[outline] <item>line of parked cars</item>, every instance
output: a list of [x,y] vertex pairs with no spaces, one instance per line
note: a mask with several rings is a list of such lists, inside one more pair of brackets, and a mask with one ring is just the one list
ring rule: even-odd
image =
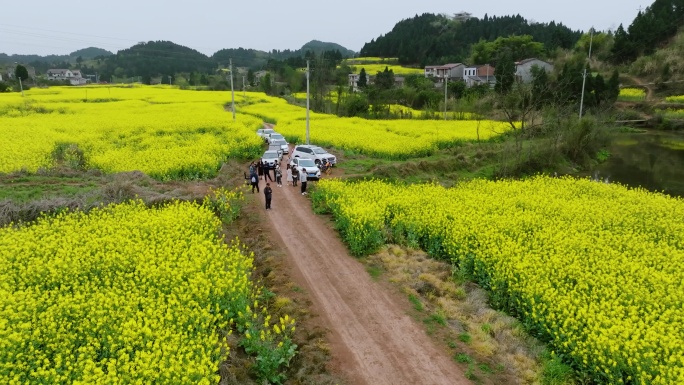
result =
[[[319,146],[304,144],[295,146],[290,157],[290,166],[295,170],[300,171],[306,168],[309,180],[316,180],[320,179],[321,169],[327,165],[331,167],[335,166],[337,162],[336,156],[327,152],[327,151]],[[284,154],[289,154],[289,145],[284,136],[269,128],[257,129],[257,135],[261,137],[269,146],[262,157],[262,161],[268,164],[269,168],[275,168],[276,161],[280,165]]]

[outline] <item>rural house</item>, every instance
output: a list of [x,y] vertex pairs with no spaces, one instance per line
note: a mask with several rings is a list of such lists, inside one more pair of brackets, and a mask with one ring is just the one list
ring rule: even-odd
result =
[[[348,75],[349,85],[353,91],[354,92],[358,92],[359,90],[358,83],[360,76],[361,75],[357,74],[352,73]],[[372,76],[366,75],[368,85],[373,84],[374,77]],[[395,84],[396,82],[396,77],[395,79]]]
[[440,79],[444,79],[451,80],[456,79],[463,80],[463,76],[465,67],[465,65],[461,63],[450,63],[436,68],[436,77]]
[[80,70],[60,69],[49,69],[47,72],[47,76],[48,80],[65,81],[69,81],[71,85],[82,85],[87,83],[87,79],[82,76]]
[[496,79],[494,75],[495,67],[488,64],[481,65],[471,66],[465,67],[464,71],[464,75],[463,79],[467,87],[471,87],[477,85],[486,84],[493,85],[496,83]]
[[554,68],[552,64],[542,60],[534,58],[528,58],[515,63],[516,67],[515,75],[517,80],[524,83],[528,83],[532,81],[532,76],[531,71],[532,67],[536,66],[543,69],[548,73],[552,72]]
[[435,77],[436,75],[436,69],[440,66],[425,66],[424,71],[425,78],[426,77]]

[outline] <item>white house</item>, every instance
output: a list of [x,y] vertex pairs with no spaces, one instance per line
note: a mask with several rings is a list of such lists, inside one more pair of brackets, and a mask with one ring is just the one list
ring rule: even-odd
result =
[[536,66],[544,70],[548,73],[552,72],[554,68],[552,64],[542,60],[534,58],[529,58],[515,63],[516,67],[515,75],[516,79],[524,83],[528,83],[532,81],[532,76],[531,71],[532,67]]
[[70,82],[71,85],[82,85],[87,83],[87,79],[82,76],[80,70],[58,69],[49,69],[47,72],[47,76],[48,80],[53,80],[62,81],[66,80]]
[[495,67],[488,64],[483,65],[469,66],[464,68],[464,74],[463,79],[467,87],[471,87],[477,85],[483,84],[487,84],[492,85],[496,83],[496,79],[494,75]]

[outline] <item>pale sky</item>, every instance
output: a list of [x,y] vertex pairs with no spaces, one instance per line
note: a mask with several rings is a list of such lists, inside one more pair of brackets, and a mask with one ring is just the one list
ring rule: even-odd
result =
[[71,0],[66,2],[39,0],[29,2],[7,1],[0,8],[0,53],[13,54],[67,54],[79,49],[94,46],[115,52],[143,41],[166,40],[192,48],[209,56],[223,48],[250,48],[267,51],[274,49],[297,49],[310,40],[333,42],[358,52],[366,42],[390,31],[398,21],[424,13],[443,13],[450,14],[466,11],[481,19],[486,13],[490,16],[520,15],[530,21],[545,23],[552,21],[560,22],[572,29],[586,31],[592,26],[598,30],[615,30],[621,22],[626,28],[641,9],[653,4],[653,0],[517,0],[464,1],[444,0],[396,0],[392,1],[348,0],[343,2],[303,0],[287,1],[196,0],[192,1],[163,0],[122,0],[102,2],[97,0]]

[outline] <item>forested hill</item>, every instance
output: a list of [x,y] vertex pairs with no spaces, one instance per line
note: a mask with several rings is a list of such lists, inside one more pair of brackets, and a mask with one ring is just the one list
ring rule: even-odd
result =
[[120,51],[115,55],[108,57],[102,64],[99,69],[105,79],[112,75],[119,77],[130,76],[140,76],[144,82],[148,82],[150,77],[161,75],[170,75],[185,72],[213,73],[216,69],[216,62],[205,55],[193,49],[167,41],[152,41],[145,43],[141,43]]
[[543,43],[547,53],[559,47],[569,49],[580,39],[581,32],[572,30],[560,23],[531,23],[519,15],[514,16],[490,17],[486,15],[481,19],[474,18],[464,21],[456,21],[442,15],[426,13],[410,19],[403,20],[396,24],[392,31],[365,44],[359,56],[388,57],[398,57],[401,64],[418,64],[422,66],[437,63],[465,61],[470,53],[471,45],[481,40],[492,41],[499,37],[507,37],[511,35],[531,35],[535,41]]
[[307,52],[312,52],[316,54],[321,54],[327,51],[339,51],[342,58],[354,57],[355,52],[335,43],[323,42],[317,40],[313,40],[304,44],[300,49],[294,50],[273,50],[269,52],[251,49],[238,48],[236,49],[223,49],[215,53],[211,58],[225,66],[231,58],[234,65],[240,67],[261,68],[265,66],[269,59],[284,60],[293,58],[306,56]]
[[684,0],[655,0],[644,12],[640,12],[627,29],[620,25],[616,31],[612,51],[612,58],[615,63],[631,62],[641,55],[647,55],[653,53],[657,48],[662,46],[677,33],[678,29],[684,24]]

